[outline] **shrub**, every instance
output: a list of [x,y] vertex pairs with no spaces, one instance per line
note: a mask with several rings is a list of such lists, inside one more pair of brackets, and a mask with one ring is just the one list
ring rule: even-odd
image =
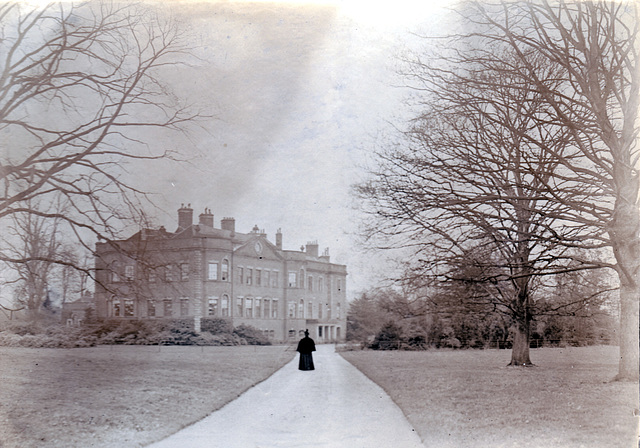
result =
[[242,324],[233,330],[233,333],[239,337],[245,340],[247,345],[271,345],[271,343],[267,337],[260,330],[248,325]]

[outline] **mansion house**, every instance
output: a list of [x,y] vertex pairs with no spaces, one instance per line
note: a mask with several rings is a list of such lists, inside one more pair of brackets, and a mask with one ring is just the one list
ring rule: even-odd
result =
[[183,205],[178,211],[178,228],[173,234],[162,227],[158,229],[143,229],[126,240],[96,243],[96,317],[114,319],[146,319],[193,318],[195,331],[200,331],[202,319],[208,317],[228,318],[234,326],[245,324],[259,329],[276,343],[298,338],[306,328],[318,342],[343,341],[346,333],[346,265],[331,263],[327,248],[320,256],[317,242],[308,243],[299,250],[283,250],[281,230],[275,234],[275,244],[268,240],[265,233],[256,226],[248,233],[236,232],[234,218],[222,218],[219,228],[214,227],[214,215],[207,209],[199,216],[199,223],[193,224],[193,208]]

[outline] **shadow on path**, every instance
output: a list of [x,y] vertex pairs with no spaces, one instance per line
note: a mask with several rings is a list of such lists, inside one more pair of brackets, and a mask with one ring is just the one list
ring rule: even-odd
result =
[[202,420],[157,443],[148,448],[179,448],[220,447],[228,448],[271,447],[338,447],[361,448],[368,447],[423,448],[420,439],[400,410],[384,391],[334,351],[334,345],[320,345],[314,355],[315,371],[297,371],[297,357],[263,382],[250,389],[238,398]]

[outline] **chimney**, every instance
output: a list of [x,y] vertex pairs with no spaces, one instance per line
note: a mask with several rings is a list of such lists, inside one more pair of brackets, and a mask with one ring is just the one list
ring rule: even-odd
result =
[[235,219],[231,217],[226,217],[221,220],[221,227],[223,230],[227,230],[233,233],[235,233]]
[[280,227],[277,231],[276,236],[276,247],[280,250],[282,250],[282,233]]
[[183,203],[178,211],[178,230],[183,230],[187,228],[192,225],[193,221],[193,210],[189,203],[186,208]]
[[319,252],[319,248],[317,240],[312,242],[307,242],[305,252],[309,255],[314,257],[318,257]]
[[210,209],[206,208],[205,207],[204,213],[200,214],[199,217],[199,223],[201,226],[205,226],[213,228],[214,226],[214,215],[212,214]]

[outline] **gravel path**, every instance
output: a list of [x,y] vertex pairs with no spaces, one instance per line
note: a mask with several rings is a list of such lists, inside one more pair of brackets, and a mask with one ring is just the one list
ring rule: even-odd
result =
[[234,401],[195,424],[188,427],[164,440],[149,446],[149,448],[191,448],[318,447],[379,448],[383,447],[406,448],[423,448],[420,439],[400,410],[384,391],[336,353],[332,345],[320,345],[314,355],[315,371],[297,371],[297,357],[265,381],[250,389]]

